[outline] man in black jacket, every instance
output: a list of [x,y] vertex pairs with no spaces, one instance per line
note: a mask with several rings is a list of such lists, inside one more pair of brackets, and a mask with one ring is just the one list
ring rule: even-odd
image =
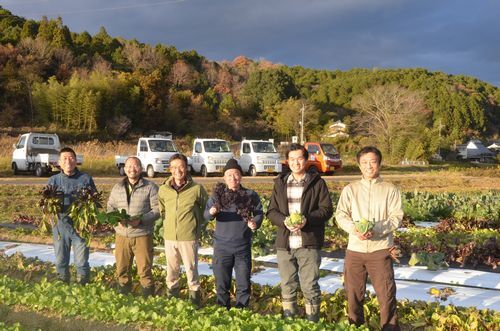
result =
[[[321,260],[320,250],[324,242],[325,225],[333,213],[333,209],[327,186],[324,180],[317,173],[306,173],[306,162],[308,158],[308,152],[302,145],[292,144],[286,155],[291,173],[282,175],[275,179],[273,191],[268,209],[267,216],[273,224],[277,226],[277,232],[276,245],[279,271],[281,279],[282,301],[284,316],[288,318],[297,314],[297,291],[300,277],[300,286],[304,296],[307,319],[313,321],[319,321],[320,288],[318,283],[319,275],[319,268]],[[291,224],[289,216],[295,213],[301,213],[302,224]]]

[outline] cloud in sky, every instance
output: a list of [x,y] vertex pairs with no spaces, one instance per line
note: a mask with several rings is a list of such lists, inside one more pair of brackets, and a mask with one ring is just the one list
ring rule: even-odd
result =
[[38,19],[43,15],[54,17],[60,15],[72,31],[88,31],[93,34],[103,25],[111,35],[155,44],[160,43],[172,45],[181,50],[194,49],[211,60],[230,60],[239,55],[244,55],[254,59],[264,58],[273,62],[322,69],[379,68],[421,67],[453,74],[471,75],[499,86],[500,80],[500,45],[498,41],[500,2],[493,0],[476,1],[392,0],[251,0],[244,1],[224,0],[99,0],[4,0],[0,4],[17,15]]

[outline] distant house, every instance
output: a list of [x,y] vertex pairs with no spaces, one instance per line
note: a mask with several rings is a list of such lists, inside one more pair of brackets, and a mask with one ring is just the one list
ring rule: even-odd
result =
[[483,143],[479,140],[474,139],[465,144],[459,145],[457,147],[458,157],[467,160],[471,161],[486,162],[495,158],[495,154],[483,145]]
[[496,154],[499,154],[500,152],[500,141],[493,141],[495,142],[490,142],[492,143],[488,146],[487,147],[489,150]]
[[335,138],[336,137],[348,137],[349,135],[347,132],[347,128],[346,124],[342,123],[341,121],[337,121],[330,125],[328,129],[327,137]]

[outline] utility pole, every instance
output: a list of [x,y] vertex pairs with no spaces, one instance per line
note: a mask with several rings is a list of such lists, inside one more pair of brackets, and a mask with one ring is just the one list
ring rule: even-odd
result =
[[441,131],[443,127],[444,127],[446,126],[441,124],[441,119],[439,119],[438,129],[439,133],[438,148],[438,154],[441,158],[440,152],[441,138]]
[[301,109],[301,122],[300,120],[301,131],[300,138],[302,146],[304,143],[304,117],[305,109],[305,105],[303,102]]

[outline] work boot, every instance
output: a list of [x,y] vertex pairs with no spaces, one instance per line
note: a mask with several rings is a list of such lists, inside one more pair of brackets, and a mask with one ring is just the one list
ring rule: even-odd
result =
[[200,292],[199,290],[195,291],[189,290],[189,298],[193,305],[197,306],[195,307],[200,307],[201,303],[201,297]]
[[307,303],[305,304],[306,318],[310,321],[316,323],[319,321],[319,317],[320,309],[319,304],[313,304]]
[[167,297],[169,298],[173,297],[178,298],[180,297],[180,292],[179,287],[174,287],[176,288],[168,288],[167,291]]
[[154,295],[154,286],[152,285],[148,287],[142,287],[142,296],[145,298],[149,297]]
[[122,295],[126,295],[130,293],[132,288],[132,284],[130,282],[123,285],[120,285],[120,284],[117,286],[118,292],[122,294]]
[[297,315],[297,310],[298,310],[296,301],[284,301],[282,302],[283,312],[283,317],[287,318],[288,317],[293,317]]
[[89,284],[89,277],[87,276],[77,276],[76,282],[81,285],[83,286],[87,284],[88,282]]

